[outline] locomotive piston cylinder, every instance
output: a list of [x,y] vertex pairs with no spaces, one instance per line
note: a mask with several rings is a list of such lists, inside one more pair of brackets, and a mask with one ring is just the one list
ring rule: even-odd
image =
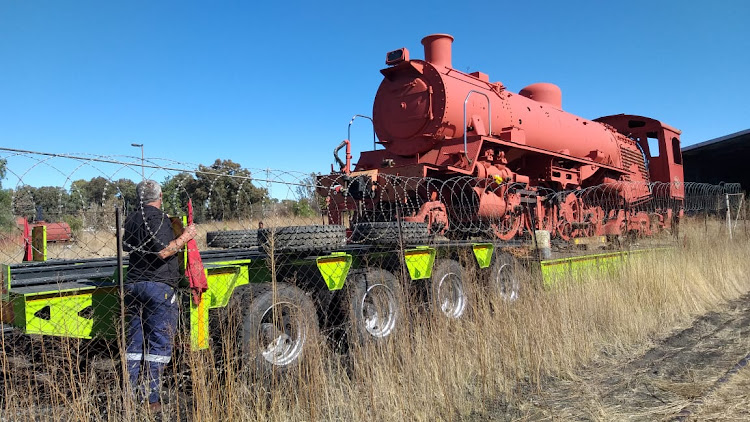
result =
[[496,219],[501,217],[506,213],[507,203],[503,197],[492,191],[488,192],[483,188],[476,187],[472,190],[476,193],[478,201],[477,216],[483,219]]

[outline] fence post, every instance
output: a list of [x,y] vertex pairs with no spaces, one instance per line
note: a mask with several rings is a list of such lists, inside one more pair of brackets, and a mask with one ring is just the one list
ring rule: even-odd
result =
[[117,268],[116,272],[119,289],[120,330],[120,354],[123,397],[123,409],[128,417],[130,412],[129,399],[130,385],[125,351],[127,346],[126,340],[124,288],[123,263],[123,244],[122,233],[123,227],[120,207],[116,206],[115,209],[117,253]]
[[735,214],[735,218],[733,226],[733,231],[736,231],[739,220],[743,214],[742,209],[743,211],[744,201],[744,193],[738,193],[740,194],[735,194],[740,197],[739,198],[738,208],[736,213]]
[[395,205],[396,211],[397,230],[398,234],[399,256],[400,262],[401,276],[403,281],[410,280],[407,277],[407,270],[405,267],[405,247],[402,228],[402,221],[400,209],[400,205],[397,200]]
[[745,237],[747,237],[748,234],[747,223],[748,218],[747,205],[744,201],[745,194],[743,192],[742,196],[743,202],[741,209],[743,221],[743,225]]
[[727,207],[726,215],[729,238],[731,241],[733,238],[732,234],[731,217],[729,195],[727,192],[725,195],[726,208]]

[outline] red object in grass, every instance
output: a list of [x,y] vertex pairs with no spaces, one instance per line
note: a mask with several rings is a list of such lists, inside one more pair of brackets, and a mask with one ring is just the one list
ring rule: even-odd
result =
[[[208,289],[207,280],[196,240],[192,239],[187,242],[187,250],[186,275],[189,281],[189,285],[192,291],[192,297],[195,305],[200,304],[203,292]],[[192,200],[188,200],[188,210],[187,221],[188,225],[193,224],[193,213]]]

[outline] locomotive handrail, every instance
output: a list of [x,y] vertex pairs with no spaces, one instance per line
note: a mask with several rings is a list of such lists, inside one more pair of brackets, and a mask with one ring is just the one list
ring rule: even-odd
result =
[[465,99],[463,108],[464,132],[463,138],[464,142],[464,153],[466,157],[469,164],[473,161],[468,157],[467,133],[466,126],[467,121],[467,117],[466,108],[468,101],[469,97],[474,93],[479,94],[483,96],[487,99],[488,107],[488,122],[489,126],[488,129],[490,136],[492,133],[491,102],[489,97],[485,93],[478,91],[474,90],[470,90],[467,94]]
[[373,126],[373,150],[377,149],[376,148],[376,138],[374,128],[374,122],[372,118],[368,116],[357,114],[352,117],[352,118],[349,123],[348,128],[348,133],[347,140],[348,138],[351,142],[351,127],[354,121],[357,117],[361,117],[370,120],[370,121]]

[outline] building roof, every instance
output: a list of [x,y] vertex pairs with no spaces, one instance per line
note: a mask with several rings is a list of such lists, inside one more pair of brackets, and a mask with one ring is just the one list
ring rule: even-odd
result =
[[745,143],[750,144],[750,129],[749,129],[720,137],[682,148],[683,153],[687,152],[690,153],[694,153],[699,152],[696,150],[705,151],[735,147]]

